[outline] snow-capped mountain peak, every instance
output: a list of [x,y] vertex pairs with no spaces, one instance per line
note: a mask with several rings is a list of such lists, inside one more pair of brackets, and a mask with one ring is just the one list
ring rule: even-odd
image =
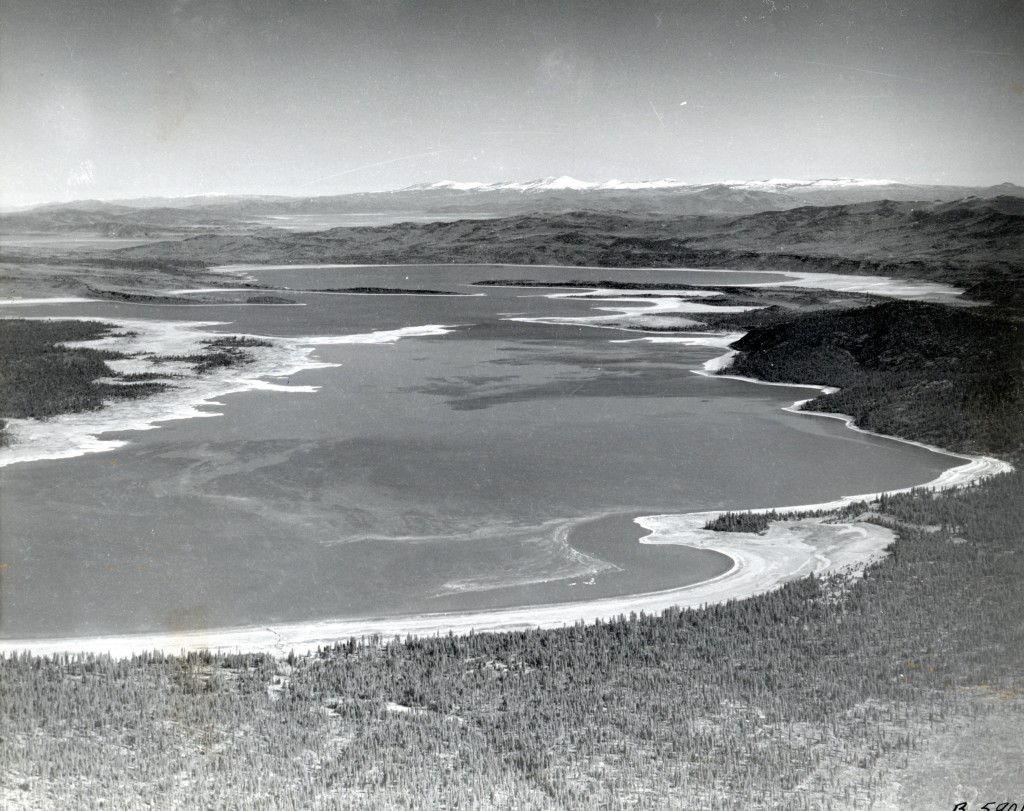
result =
[[462,182],[447,180],[443,180],[438,182],[430,184],[420,184],[408,187],[408,189],[422,190],[435,189],[447,189],[459,191],[466,191],[475,190],[486,187],[489,185],[481,182]]
[[546,178],[538,183],[537,188],[553,190],[564,190],[568,189],[579,190],[596,188],[599,184],[578,180],[566,175],[555,178]]
[[745,181],[727,181],[722,184],[729,187],[755,190],[778,191],[793,191],[817,189],[861,187],[896,185],[900,182],[891,180],[840,177],[822,179],[802,180],[783,178],[773,178],[765,180]]
[[494,191],[520,191],[573,190],[585,190],[598,187],[600,184],[577,180],[569,176],[564,175],[559,177],[547,177],[535,180],[522,182],[508,182],[488,183],[468,181],[468,182],[445,180],[429,184],[419,184],[403,190],[436,190],[477,191],[481,190]]
[[852,178],[845,177],[804,180],[781,178],[774,178],[763,180],[733,180],[716,183],[694,183],[668,178],[655,180],[626,181],[614,179],[603,182],[582,181],[567,175],[556,177],[547,177],[529,181],[487,183],[483,182],[443,180],[438,182],[410,186],[400,191],[437,191],[444,190],[464,192],[484,191],[493,192],[597,191],[615,191],[689,189],[695,191],[711,187],[725,187],[737,190],[798,193],[802,191],[898,185],[899,181],[876,179]]

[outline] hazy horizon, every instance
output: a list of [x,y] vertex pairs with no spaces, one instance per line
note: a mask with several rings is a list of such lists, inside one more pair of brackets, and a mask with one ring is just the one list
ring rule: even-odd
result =
[[6,145],[0,158],[0,206],[7,208],[73,200],[220,194],[324,195],[396,189],[440,180],[502,182],[566,175],[590,181],[673,179],[696,183],[775,178],[869,177],[912,183],[980,186],[1024,182],[1018,135],[1024,130],[1024,5],[995,0],[973,3],[874,0],[845,7],[822,1],[788,5],[780,0],[558,4],[474,2],[262,2],[177,0],[142,4],[116,0],[71,5],[50,0],[0,0],[0,124]]
[[[384,194],[404,191],[422,186],[451,181],[450,177],[438,181],[428,181],[395,188],[335,192],[304,195],[283,193],[267,194],[259,192],[206,192],[182,195],[139,195],[132,197],[113,196],[109,197],[72,197],[61,200],[50,200],[14,205],[0,204],[0,212],[12,213],[49,206],[60,206],[91,202],[114,204],[148,200],[178,200],[200,198],[207,198],[211,200],[250,197],[277,197],[291,199],[343,196],[347,194]],[[748,182],[783,181],[808,182],[819,180],[869,180],[861,178],[750,178],[745,180],[731,178],[727,180],[687,183],[695,187],[714,185],[728,185]],[[969,188],[977,188],[980,186],[954,183],[944,184],[929,184],[878,178],[879,184],[930,185]],[[1020,189],[1023,184],[1004,182],[984,185],[988,187],[1010,184]],[[553,178],[529,178],[518,182],[525,183]],[[640,179],[612,179],[620,182],[637,183]],[[512,183],[517,181],[495,181],[493,185]],[[645,180],[669,180],[668,178],[644,179]],[[471,182],[466,179],[454,182]],[[596,183],[605,181],[584,181]]]

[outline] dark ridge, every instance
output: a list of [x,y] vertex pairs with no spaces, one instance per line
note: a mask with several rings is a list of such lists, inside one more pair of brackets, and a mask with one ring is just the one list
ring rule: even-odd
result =
[[464,293],[430,289],[411,289],[364,286],[364,287],[311,289],[305,289],[297,292],[358,294],[376,295],[387,294],[461,296],[468,295]]
[[913,439],[957,451],[1010,453],[1021,449],[1024,438],[1024,324],[960,309],[912,302],[891,302],[869,307],[838,312],[811,312],[779,324],[754,329],[732,347],[741,351],[729,372],[775,382],[810,382],[842,388],[838,393],[821,396],[806,404],[805,409],[850,414],[863,429]]
[[89,296],[99,299],[117,302],[141,304],[176,305],[190,305],[207,303],[207,300],[183,296],[165,296],[136,292],[102,289],[87,286],[86,291]]
[[[277,304],[284,305],[297,303],[295,300],[271,295],[261,295],[259,296],[251,296],[245,299],[245,304]],[[226,303],[234,303],[232,302],[223,302]]]

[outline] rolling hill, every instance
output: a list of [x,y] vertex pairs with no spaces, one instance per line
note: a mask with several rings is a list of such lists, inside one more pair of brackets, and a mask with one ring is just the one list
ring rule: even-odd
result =
[[738,217],[714,216],[646,217],[587,212],[420,224],[402,223],[376,228],[342,228],[300,233],[266,229],[245,235],[206,234],[181,241],[136,246],[111,253],[124,260],[170,260],[185,255],[212,265],[239,262],[274,263],[504,263],[648,267],[671,266],[792,269],[884,274],[947,281],[970,285],[1017,280],[1024,257],[1024,197],[1002,196],[990,199],[972,198],[946,203],[884,201],[764,212]]

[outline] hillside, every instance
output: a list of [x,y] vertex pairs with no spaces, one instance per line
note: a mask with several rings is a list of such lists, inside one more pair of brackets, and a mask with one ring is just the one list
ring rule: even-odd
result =
[[948,202],[973,197],[1024,196],[1024,188],[1008,183],[984,187],[938,186],[843,178],[803,181],[779,179],[695,184],[672,180],[591,183],[564,177],[509,183],[439,182],[390,191],[302,197],[255,195],[205,195],[177,198],[142,198],[113,201],[83,200],[0,214],[0,229],[5,233],[92,233],[110,236],[146,236],[214,224],[246,231],[292,218],[345,219],[373,214],[396,220],[415,220],[521,216],[531,214],[554,215],[580,211],[660,218],[686,216],[740,216],[763,211],[782,211],[800,207],[850,205],[878,200]]
[[932,204],[887,201],[753,214],[736,218],[697,216],[653,219],[622,215],[577,212],[554,216],[530,215],[497,219],[418,224],[404,223],[374,228],[339,228],[316,232],[293,233],[267,229],[250,235],[204,235],[177,242],[167,242],[126,248],[111,255],[131,260],[169,260],[182,255],[211,264],[238,262],[277,263],[322,262],[393,263],[493,263],[586,265],[640,267],[674,266],[794,269],[886,274],[974,284],[1016,279],[1024,258],[1024,197],[1001,197]]
[[0,214],[0,232],[6,235],[31,233],[48,234],[89,234],[108,237],[128,237],[167,236],[204,230],[213,230],[232,224],[235,220],[200,211],[168,206],[143,209],[97,201],[83,201],[76,205],[46,206],[26,211]]
[[858,426],[880,433],[905,437],[963,452],[1019,453],[1024,447],[1024,325],[948,307],[910,302],[891,302],[837,313],[806,313],[780,325],[752,330],[733,346],[742,352],[728,372],[776,382],[812,382],[842,388],[839,392],[814,398],[805,409],[853,415]]

